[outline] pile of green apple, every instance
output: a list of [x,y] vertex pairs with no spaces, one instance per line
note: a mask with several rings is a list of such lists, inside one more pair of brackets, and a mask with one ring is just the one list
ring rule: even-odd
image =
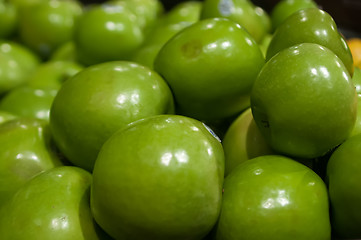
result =
[[249,0],[220,0],[184,1],[167,10],[160,0],[111,0],[90,4],[74,0],[0,0],[0,240],[94,240],[98,239],[145,240],[305,240],[357,239],[361,236],[361,70],[354,66],[352,55],[346,41],[332,17],[312,0],[280,0],[269,13]]

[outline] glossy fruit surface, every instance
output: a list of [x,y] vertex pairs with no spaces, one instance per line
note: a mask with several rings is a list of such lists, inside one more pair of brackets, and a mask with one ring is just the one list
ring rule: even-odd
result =
[[228,19],[212,18],[214,19],[207,19],[197,22],[181,31],[168,41],[162,48],[156,58],[154,64],[154,69],[162,75],[170,86],[174,94],[179,113],[188,116],[201,120],[214,121],[230,117],[239,113],[249,106],[249,95],[254,81],[257,75],[264,63],[264,59],[261,51],[259,47],[252,39],[252,38],[244,29],[234,22]]
[[329,218],[329,208],[327,190],[326,185],[318,175],[309,168],[294,160],[283,156],[271,155],[254,158],[241,164],[236,168],[225,178],[223,198],[221,213],[216,231],[216,240],[234,240],[238,239],[247,240],[290,240],[288,239],[301,240],[309,239],[316,240],[331,240],[331,226]]
[[330,158],[327,167],[327,178],[331,207],[331,216],[333,228],[337,236],[343,239],[356,239],[361,238],[361,230],[359,226],[361,225],[361,218],[359,214],[361,210],[360,202],[361,200],[361,181],[360,183],[361,165],[360,157],[361,151],[361,135],[359,134],[346,140],[339,148],[337,148]]
[[50,114],[50,125],[56,142],[60,149],[71,162],[88,170],[92,170],[95,159],[101,146],[115,131],[129,123],[144,117],[165,113],[170,113],[174,111],[173,101],[173,97],[171,92],[165,81],[155,72],[143,66],[130,62],[119,62],[115,61],[101,64],[88,67],[63,83],[63,84],[54,100]]
[[24,117],[28,117],[41,119],[49,121],[49,114],[52,103],[57,93],[57,89],[51,89],[47,88],[45,89],[28,87],[27,85],[23,87],[19,87],[11,91],[3,97],[0,101],[0,110],[7,111],[19,116]]
[[355,89],[347,70],[340,59],[330,50],[317,44],[309,43],[303,43],[281,51],[267,62],[264,66],[254,84],[251,96],[251,105],[254,119],[263,135],[274,150],[287,155],[303,158],[313,158],[323,155],[346,139],[352,131],[356,118],[357,98]]
[[72,239],[83,240],[92,240],[103,239],[98,235],[97,230],[90,211],[89,202],[89,191],[92,177],[90,173],[82,169],[71,166],[64,166],[51,169],[36,176],[16,192],[16,193],[4,206],[0,211],[0,239],[23,240],[25,235],[28,240],[43,239],[66,240]]
[[357,67],[355,67],[353,76],[352,77],[352,81],[355,86],[357,94],[357,115],[355,124],[350,136],[356,135],[360,133],[361,133],[361,69]]
[[268,46],[266,60],[268,60],[278,52],[283,49],[302,43],[316,43],[328,48],[336,54],[342,61],[352,77],[354,67],[351,52],[344,38],[339,32],[335,22],[331,16],[325,11],[315,8],[309,8],[307,9],[301,10],[286,19],[273,35],[272,39]]
[[273,152],[271,148],[268,144],[259,130],[253,118],[251,108],[248,108],[234,120],[227,130],[223,139],[222,142],[225,154],[225,177],[236,167],[243,162],[248,160],[259,156],[272,154]]
[[16,119],[2,123],[0,127],[0,154],[1,161],[0,166],[0,182],[2,183],[0,186],[0,206],[10,197],[24,184],[36,175],[46,170],[57,166],[61,166],[62,164],[51,145],[51,137],[47,122],[39,119],[16,118]]
[[137,21],[137,18],[131,10],[121,5],[113,3],[115,4],[106,4],[96,5],[88,9],[79,20],[79,22],[75,30],[74,41],[77,52],[78,61],[83,64],[89,65],[116,60],[128,60],[135,49],[136,49],[143,43],[144,35],[141,27]]
[[223,150],[220,142],[206,126],[197,120],[177,115],[159,115],[146,118],[132,123],[114,134],[103,146],[99,154],[94,168],[91,195],[91,208],[95,219],[101,227],[113,237],[117,239],[162,239],[166,240],[201,239],[210,231],[218,218],[222,194],[222,186],[224,175],[224,159]]
[[10,121],[18,117],[18,116],[15,115],[11,113],[6,111],[1,111],[0,109],[0,124],[2,124],[8,121]]

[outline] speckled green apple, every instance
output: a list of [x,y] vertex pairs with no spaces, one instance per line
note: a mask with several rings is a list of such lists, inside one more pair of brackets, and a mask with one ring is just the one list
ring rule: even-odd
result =
[[137,20],[137,18],[131,10],[121,5],[114,3],[107,3],[105,4],[94,5],[84,12],[75,29],[74,37],[74,41],[77,53],[77,57],[79,62],[85,65],[91,65],[108,61],[119,60],[128,60],[133,52],[143,43],[144,35],[143,31]]
[[317,8],[318,6],[316,2],[312,0],[282,0],[278,2],[277,2],[273,8],[270,13],[271,21],[273,30],[274,30],[284,22],[284,20],[294,13],[300,10],[308,8]]
[[111,239],[109,238],[102,238],[102,231],[95,223],[92,217],[89,204],[89,192],[92,177],[90,173],[82,169],[71,166],[61,166],[46,171],[36,176],[17,191],[14,195],[0,210],[0,239],[23,240],[25,235],[28,240],[43,239],[66,240],[72,239],[83,240],[88,240]]
[[361,238],[361,231],[360,227],[361,223],[361,218],[360,214],[361,208],[360,204],[361,198],[361,184],[359,180],[361,172],[361,163],[360,159],[361,149],[361,135],[359,134],[348,139],[334,151],[329,160],[327,166],[327,176],[326,181],[328,185],[331,208],[331,220],[334,232],[336,236],[342,239],[357,239]]
[[357,98],[356,91],[349,74],[342,61],[329,49],[314,43],[304,43],[282,50],[265,64],[254,84],[251,95],[251,106],[254,118],[261,132],[274,150],[287,155],[302,158],[313,158],[321,156],[344,141],[350,134],[355,123],[357,106]]
[[222,142],[225,154],[225,177],[236,167],[243,162],[256,157],[264,155],[269,155],[273,153],[273,151],[262,135],[257,126],[253,118],[251,108],[248,108],[234,120],[227,130],[223,139]]
[[264,63],[264,58],[259,47],[245,29],[230,19],[215,18],[199,21],[179,32],[166,43],[159,52],[154,63],[154,69],[162,75],[170,86],[174,94],[178,113],[204,121],[216,121],[236,115],[249,106],[249,96],[253,83]]
[[101,146],[115,131],[129,123],[144,117],[165,113],[172,113],[174,109],[173,97],[171,91],[165,81],[156,72],[145,67],[131,62],[121,61],[115,61],[91,66],[85,69],[63,83],[61,88],[55,98],[50,113],[50,125],[55,141],[59,148],[72,163],[91,171],[93,167],[96,157]]
[[51,145],[51,137],[47,122],[43,120],[23,118],[16,118],[16,119],[2,123],[0,126],[0,153],[1,162],[0,163],[0,182],[2,183],[0,186],[0,206],[15,193],[19,188],[36,175],[46,170],[57,166],[61,166],[62,164]]
[[219,17],[220,18],[227,18],[232,20],[238,23],[247,30],[256,42],[260,42],[263,38],[270,30],[270,19],[267,12],[261,8],[254,5],[251,1],[245,0],[204,0],[200,18],[202,19]]
[[225,178],[223,198],[221,212],[216,231],[216,240],[234,240],[238,239],[247,240],[303,240],[307,239],[314,240],[331,240],[331,226],[329,216],[329,209],[328,194],[326,186],[322,179],[314,172],[310,169],[302,164],[292,159],[278,155],[268,155],[255,158],[241,164],[236,168]]
[[75,24],[78,18],[82,13],[82,7],[79,1],[64,1],[55,0],[51,1],[41,1],[19,9],[19,27],[18,31],[21,42],[35,51],[44,59],[48,59],[54,50],[62,44],[72,39]]
[[14,89],[5,95],[0,101],[0,110],[10,112],[21,117],[37,118],[49,121],[49,114],[52,103],[57,93],[57,89],[45,88],[35,88],[27,86],[19,87]]
[[91,209],[96,222],[110,235],[116,239],[130,239],[134,240],[147,239],[169,240],[200,239],[208,233],[217,221],[221,204],[224,173],[224,155],[221,143],[204,124],[194,119],[178,115],[157,115],[139,120],[118,131],[106,141],[99,154],[93,172],[93,181],[91,191]]
[[84,66],[76,62],[72,61],[48,61],[41,64],[34,70],[32,74],[30,74],[27,80],[26,85],[34,88],[42,88],[59,89],[65,81],[79,72],[84,69]]
[[302,43],[316,43],[326,47],[333,51],[342,61],[351,76],[352,76],[354,67],[351,52],[344,38],[339,32],[335,22],[331,16],[331,15],[324,11],[317,8],[308,8],[297,12],[285,20],[273,35],[271,42],[269,44],[267,51],[266,60],[268,60],[278,52],[283,49]]

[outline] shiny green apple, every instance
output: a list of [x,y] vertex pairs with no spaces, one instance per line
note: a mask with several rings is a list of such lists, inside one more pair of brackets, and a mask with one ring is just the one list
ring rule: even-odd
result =
[[273,153],[273,151],[264,138],[264,137],[259,130],[253,118],[251,108],[248,108],[234,120],[227,130],[223,139],[222,142],[225,154],[225,177],[236,167],[243,162],[256,157],[264,155],[268,155]]
[[299,158],[313,158],[322,156],[345,140],[351,132],[355,124],[357,108],[357,97],[355,87],[347,70],[343,63],[331,50],[314,43],[304,43],[282,50],[265,64],[254,84],[251,95],[251,106],[254,119],[265,139],[276,152]]
[[92,177],[90,173],[82,169],[72,166],[63,166],[50,169],[36,176],[18,190],[14,195],[0,210],[0,239],[23,240],[25,238],[29,240],[47,239],[60,240],[90,240],[111,239],[102,237],[102,231],[95,223],[91,214],[89,203],[89,193]]
[[361,208],[360,204],[361,198],[361,183],[360,179],[361,171],[361,163],[360,159],[361,149],[361,135],[359,134],[348,139],[343,143],[334,151],[329,160],[327,166],[327,181],[329,192],[331,208],[331,222],[336,236],[345,239],[357,239],[361,238],[361,231],[360,227],[361,223],[361,215],[360,217]]
[[[63,165],[53,147],[51,142],[52,140],[47,122],[43,120],[30,118],[17,118],[0,124],[0,160],[0,206],[8,199],[23,185],[36,175],[48,169]],[[0,238],[4,240],[8,238]]]
[[135,14],[129,9],[122,5],[114,3],[103,3],[105,4],[94,5],[85,10],[78,23],[74,31],[74,40],[78,61],[85,65],[91,65],[104,62],[116,60],[129,60],[133,52],[143,43],[144,35],[142,28],[138,22]]
[[285,20],[286,19],[294,13],[300,10],[310,8],[318,8],[318,6],[316,2],[312,0],[282,0],[277,2],[273,8],[270,13],[270,15],[273,31],[282,24]]
[[281,50],[301,43],[316,43],[332,50],[342,61],[352,77],[354,67],[351,52],[344,38],[340,33],[333,18],[325,11],[315,8],[308,8],[297,12],[285,20],[281,26],[276,30],[268,47],[266,56],[266,60],[268,60]]
[[325,184],[321,178],[309,168],[294,160],[280,155],[267,155],[255,158],[241,164],[230,173],[225,179],[222,205],[221,212],[216,231],[216,239],[219,240],[291,240],[331,240],[331,227],[329,215],[329,202],[327,189]]
[[121,61],[114,61],[91,66],[85,69],[63,83],[61,88],[55,98],[50,113],[50,125],[56,143],[61,151],[72,163],[91,171],[99,151],[102,145],[115,131],[129,123],[144,117],[160,114],[171,113],[174,111],[173,98],[171,91],[165,81],[155,72],[146,67],[131,62]]
[[154,63],[154,69],[162,75],[170,86],[174,94],[178,113],[204,121],[216,121],[234,116],[249,106],[249,96],[253,83],[264,63],[264,58],[259,47],[245,29],[238,24],[231,20],[222,18],[213,18],[199,21],[184,29],[178,33],[167,42],[158,53]]
[[74,27],[78,18],[82,13],[82,5],[77,1],[67,1],[53,0],[51,1],[47,1],[35,3],[22,8],[20,8],[19,15],[19,31],[18,29],[20,39],[24,44],[32,49],[40,55],[44,59],[48,59],[54,50],[61,45],[73,38]]
[[5,111],[12,113],[21,117],[28,117],[41,119],[49,121],[49,114],[52,103],[57,93],[58,89],[44,88],[35,88],[27,86],[23,86],[12,90],[0,99],[0,110]]
[[256,42],[261,42],[264,37],[270,30],[270,19],[267,12],[260,7],[254,5],[251,1],[247,0],[204,0],[200,18],[200,19],[215,18],[227,18],[232,20],[238,23],[247,30]]
[[206,125],[194,119],[178,115],[157,115],[133,122],[126,127],[118,131],[105,142],[99,154],[94,167],[91,194],[91,209],[96,222],[110,235],[116,239],[129,239],[136,240],[140,239],[175,240],[193,239],[198,240],[205,236],[212,228],[218,219],[222,196],[222,187],[224,176],[224,156],[221,144]]

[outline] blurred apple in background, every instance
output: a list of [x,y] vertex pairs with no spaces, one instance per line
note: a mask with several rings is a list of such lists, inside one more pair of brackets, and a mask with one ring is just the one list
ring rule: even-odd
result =
[[1,0],[0,3],[0,38],[4,39],[5,38],[9,38],[13,36],[16,31],[17,25],[17,20],[18,16],[16,8],[13,3],[3,0]]
[[287,155],[300,158],[315,158],[323,155],[343,142],[350,134],[355,124],[357,109],[357,97],[355,87],[347,70],[343,63],[331,50],[314,43],[303,43],[280,51],[264,65],[253,86],[251,97],[251,105],[253,116],[262,134],[273,149],[277,152]]
[[177,240],[192,239],[197,240],[207,235],[217,221],[222,200],[222,189],[224,174],[224,156],[222,146],[218,138],[202,123],[194,119],[177,115],[158,115],[139,120],[118,131],[107,140],[101,149],[94,167],[93,180],[91,191],[91,208],[96,222],[110,235],[116,239],[152,239]]
[[171,113],[174,111],[173,98],[171,91],[165,81],[155,72],[146,67],[131,62],[121,61],[114,61],[91,66],[85,69],[63,83],[61,88],[55,98],[50,113],[50,124],[53,136],[58,147],[71,162],[76,165],[91,171],[97,156],[98,152],[103,144],[115,131],[129,123],[142,118],[153,115]]

